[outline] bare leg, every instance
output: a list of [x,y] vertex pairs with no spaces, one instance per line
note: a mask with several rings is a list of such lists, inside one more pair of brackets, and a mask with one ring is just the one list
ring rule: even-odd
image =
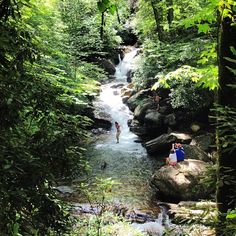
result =
[[170,160],[168,156],[166,159],[166,164],[168,165]]
[[117,132],[116,135],[117,143],[119,143],[119,140],[120,132]]

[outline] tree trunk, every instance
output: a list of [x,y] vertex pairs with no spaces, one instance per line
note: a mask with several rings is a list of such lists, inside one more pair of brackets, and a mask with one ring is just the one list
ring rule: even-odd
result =
[[170,26],[174,18],[174,13],[173,4],[173,0],[167,0],[167,5],[168,9],[167,16],[168,23]]
[[102,14],[101,19],[102,17],[101,22],[100,35],[101,40],[103,40],[104,28],[105,23],[104,20],[104,12],[102,12]]
[[158,32],[158,37],[160,41],[163,41],[163,29],[161,25],[162,19],[163,21],[162,9],[161,9],[157,7],[157,2],[159,1],[155,0],[151,0],[151,4],[153,11],[154,16],[156,24],[157,34]]
[[[228,68],[236,69],[236,63],[231,62],[225,59],[227,57],[232,59],[236,59],[236,56],[232,53],[230,48],[233,47],[236,49],[236,26],[232,26],[232,20],[229,16],[224,18],[220,19],[220,25],[218,54],[219,62],[219,83],[220,87],[218,91],[218,101],[219,105],[224,106],[235,109],[236,107],[236,90],[231,87],[227,85],[232,84],[236,85],[236,77]],[[217,229],[217,235],[219,236],[226,235],[222,232],[224,231],[225,216],[229,208],[230,209],[235,209],[235,199],[232,197],[235,196],[236,190],[235,183],[227,183],[227,179],[226,176],[230,176],[232,182],[232,180],[236,181],[236,156],[235,152],[231,152],[223,146],[222,139],[221,135],[225,137],[225,135],[235,135],[232,130],[228,130],[226,134],[222,135],[222,133],[218,131],[218,152],[219,156],[218,161],[218,166],[217,197],[217,204],[219,212],[219,226]],[[231,172],[228,172],[230,168]],[[235,18],[235,11],[234,16]]]

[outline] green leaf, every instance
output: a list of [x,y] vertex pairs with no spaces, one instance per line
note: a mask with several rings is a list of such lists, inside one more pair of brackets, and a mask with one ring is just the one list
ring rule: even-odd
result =
[[107,6],[102,2],[97,2],[97,4],[98,8],[101,13],[105,12],[107,10]]
[[231,45],[230,49],[233,54],[236,55],[236,49],[232,46]]
[[228,57],[225,57],[226,60],[231,62],[236,63],[236,60]]
[[207,33],[210,29],[210,28],[209,24],[205,23],[206,24],[202,24],[198,25],[198,33]]
[[113,16],[115,12],[116,12],[117,8],[115,4],[113,4],[109,7],[109,11]]
[[225,67],[228,68],[235,76],[236,74],[236,69],[233,69],[227,66]]
[[227,214],[226,218],[228,219],[232,219],[236,218],[236,213],[230,213],[228,214]]
[[104,4],[108,7],[110,3],[110,1],[108,0],[102,0],[103,4]]

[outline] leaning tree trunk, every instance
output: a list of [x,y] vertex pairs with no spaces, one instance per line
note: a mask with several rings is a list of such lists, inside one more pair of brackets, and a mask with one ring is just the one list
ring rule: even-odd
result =
[[[230,17],[221,18],[220,21],[219,44],[218,50],[219,48],[218,56],[219,54],[219,83],[220,87],[218,91],[218,104],[224,107],[228,107],[234,109],[236,108],[236,89],[229,85],[236,84],[236,75],[228,68],[235,69],[236,67],[236,63],[231,60],[227,60],[227,58],[236,59],[236,55],[233,54],[231,50],[233,46],[236,50],[236,26],[232,24],[232,18]],[[235,152],[231,152],[223,143],[223,142],[227,141],[222,139],[229,136],[227,135],[235,135],[232,130],[227,130],[227,132],[223,134],[220,130],[220,127],[218,127],[218,155],[219,153],[218,164],[219,168],[218,170],[217,193],[217,204],[219,212],[219,226],[217,229],[217,235],[220,236],[225,235],[224,230],[225,216],[229,208],[234,210],[236,198],[235,200],[236,185],[234,181],[236,181],[236,156]],[[230,176],[230,182],[227,180]],[[233,16],[235,19],[235,11]]]
[[151,0],[151,4],[153,11],[154,16],[156,24],[157,34],[158,32],[158,37],[160,41],[163,41],[163,29],[161,25],[161,23],[163,19],[162,9],[159,7],[157,7],[157,2],[159,1],[155,0]]

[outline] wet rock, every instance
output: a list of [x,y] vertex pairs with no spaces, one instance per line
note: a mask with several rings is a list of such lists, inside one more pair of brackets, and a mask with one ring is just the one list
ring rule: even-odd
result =
[[130,97],[133,93],[133,89],[123,88],[122,87],[121,93],[121,97],[127,96]]
[[169,151],[171,149],[172,143],[176,143],[175,142],[186,144],[184,143],[190,143],[191,141],[191,136],[187,134],[183,133],[171,132],[173,133],[168,134],[164,134],[158,137],[147,142],[146,142],[144,146],[146,147],[147,151],[149,154],[156,153],[160,153]]
[[119,47],[117,48],[110,49],[108,53],[109,53],[109,56],[108,56],[115,65],[119,64],[121,58],[121,61],[124,57],[124,49],[121,47]]
[[149,222],[152,221],[156,221],[154,220],[158,217],[152,212],[148,212],[139,210],[131,210],[133,211],[128,211],[125,216],[128,219],[132,222],[141,223]]
[[130,89],[134,89],[134,84],[133,83],[129,83],[126,87]]
[[53,187],[54,190],[58,193],[61,198],[65,199],[69,198],[73,195],[76,190],[75,191],[72,187],[68,186],[56,186],[58,187]]
[[110,120],[103,118],[99,118],[95,117],[94,120],[94,127],[98,127],[103,128],[109,130],[111,128],[112,124],[111,120],[109,119]]
[[130,97],[129,96],[126,96],[122,97],[122,101],[125,105]]
[[155,188],[159,194],[161,198],[171,200],[194,200],[203,199],[209,197],[209,189],[207,189],[200,183],[200,179],[207,169],[209,165],[202,161],[189,159],[178,163],[175,167],[171,166],[164,166],[157,171],[155,173],[152,178],[152,183]]
[[104,111],[104,109],[99,102],[95,102],[93,103],[94,105],[93,116],[92,118],[94,121],[93,127],[96,128],[102,128],[107,129],[107,130],[111,128],[112,124],[112,119],[110,115]]
[[99,135],[108,133],[109,132],[105,129],[101,128],[95,128],[97,129],[93,129],[90,131],[94,134]]
[[127,82],[130,83],[131,83],[134,72],[131,70],[127,73]]
[[124,45],[133,45],[137,42],[138,38],[136,34],[134,33],[132,28],[129,26],[128,26],[123,29],[118,31],[117,34],[118,35],[122,38],[123,44]]
[[115,96],[119,95],[119,92],[116,90],[114,90],[113,93]]
[[100,208],[96,206],[92,206],[89,204],[74,204],[71,209],[71,212],[75,215],[89,214],[93,215],[94,214],[99,214],[101,210]]
[[97,64],[101,66],[105,71],[112,75],[113,74],[114,74],[116,70],[115,67],[115,66],[111,60],[103,58],[97,58]]
[[110,88],[114,89],[119,88],[121,88],[125,85],[122,83],[117,83],[119,84],[115,84],[110,87]]

